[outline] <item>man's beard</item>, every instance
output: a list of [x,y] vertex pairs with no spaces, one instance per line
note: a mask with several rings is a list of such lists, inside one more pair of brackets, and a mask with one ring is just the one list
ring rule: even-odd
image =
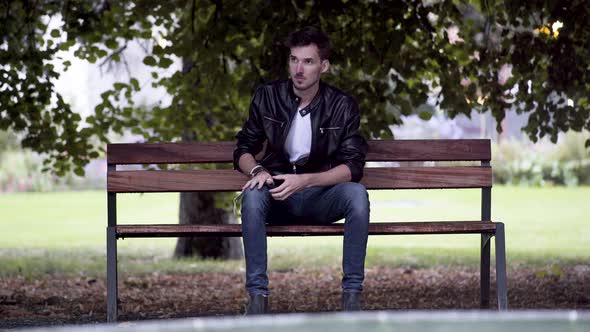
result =
[[[315,83],[316,82],[308,82],[304,77],[300,77],[296,76],[293,79],[293,84],[294,88],[300,91],[305,91],[313,87]],[[303,81],[299,81],[300,78]]]

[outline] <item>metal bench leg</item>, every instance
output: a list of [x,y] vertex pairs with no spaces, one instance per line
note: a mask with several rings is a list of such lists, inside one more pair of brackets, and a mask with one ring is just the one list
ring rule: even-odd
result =
[[497,223],[496,231],[495,244],[496,268],[496,282],[497,286],[498,306],[498,310],[508,310],[507,288],[506,264],[505,245],[505,238],[504,223]]
[[480,309],[488,309],[490,306],[490,300],[489,302],[490,294],[490,241],[491,235],[487,234],[481,234],[481,249],[480,272]]
[[117,284],[118,280],[117,271],[117,248],[116,227],[107,227],[107,322],[116,322],[118,314],[117,302],[118,300],[118,289]]

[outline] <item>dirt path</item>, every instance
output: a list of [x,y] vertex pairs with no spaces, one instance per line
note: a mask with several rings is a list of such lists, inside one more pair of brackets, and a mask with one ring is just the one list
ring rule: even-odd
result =
[[[238,315],[242,313],[246,303],[242,273],[203,273],[192,275],[153,275],[142,277],[120,277],[120,320],[132,320],[199,316]],[[87,277],[69,278],[48,276],[40,279],[28,280],[22,277],[0,279],[0,328],[105,322],[105,280]],[[453,268],[418,269],[402,268],[373,268],[367,270],[364,295],[364,309],[369,310],[437,309],[477,309],[479,305],[479,272],[473,269]],[[590,309],[590,265],[578,265],[569,267],[533,270],[509,268],[509,305],[511,309],[534,308]],[[340,269],[332,267],[319,270],[296,270],[270,273],[272,311],[277,313],[335,311],[340,308]]]

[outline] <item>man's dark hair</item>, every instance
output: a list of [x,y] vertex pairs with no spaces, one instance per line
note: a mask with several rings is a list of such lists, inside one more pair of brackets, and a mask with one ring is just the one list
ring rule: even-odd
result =
[[311,44],[315,44],[319,50],[320,59],[325,60],[329,58],[332,48],[331,42],[329,37],[322,31],[312,26],[307,26],[300,30],[295,31],[289,34],[285,42],[285,46],[289,48],[307,46]]

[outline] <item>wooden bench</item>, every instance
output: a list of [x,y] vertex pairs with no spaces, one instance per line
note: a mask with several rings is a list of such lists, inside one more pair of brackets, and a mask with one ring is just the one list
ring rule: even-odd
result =
[[[490,164],[491,152],[489,140],[477,139],[473,140],[374,140],[369,142],[367,162],[474,161],[473,166],[424,166],[366,167],[362,183],[370,190],[389,189],[426,189],[481,188],[481,216],[475,220],[408,222],[370,222],[369,235],[432,234],[481,234],[481,260],[480,303],[482,308],[489,308],[490,280],[490,239],[495,235],[496,278],[498,305],[499,310],[507,310],[507,295],[504,224],[491,221],[491,200],[492,172]],[[142,164],[223,163],[231,163],[235,142],[202,143],[115,144],[109,144],[107,150],[108,171],[107,178],[108,212],[107,243],[107,318],[109,322],[117,320],[117,240],[122,238],[147,237],[172,237],[241,236],[241,225],[183,225],[177,224],[155,225],[117,225],[116,198],[117,193],[212,191],[238,192],[247,180],[246,176],[235,170],[117,170],[116,165]],[[343,223],[323,226],[298,225],[286,226],[267,226],[267,236],[314,236],[343,235]]]

